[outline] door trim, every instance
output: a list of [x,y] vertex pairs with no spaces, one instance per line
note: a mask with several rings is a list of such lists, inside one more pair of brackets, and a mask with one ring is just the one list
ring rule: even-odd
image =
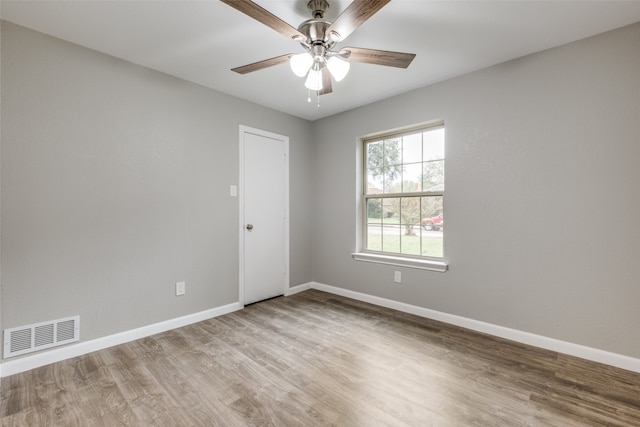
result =
[[244,250],[244,228],[245,224],[244,213],[244,205],[245,161],[244,157],[245,139],[245,134],[251,134],[284,142],[285,150],[285,159],[283,163],[285,184],[284,195],[284,204],[283,209],[285,214],[284,227],[284,266],[285,271],[283,275],[283,295],[287,294],[289,288],[290,268],[290,242],[289,229],[290,225],[289,220],[290,215],[289,206],[289,137],[263,130],[243,125],[239,125],[239,167],[238,190],[239,215],[238,218],[239,240],[239,286],[238,301],[241,307],[244,307],[245,283],[245,278],[244,271],[245,267]]

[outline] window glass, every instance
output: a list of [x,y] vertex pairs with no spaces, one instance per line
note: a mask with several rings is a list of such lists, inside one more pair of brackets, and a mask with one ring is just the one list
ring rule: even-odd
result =
[[365,141],[365,182],[364,199],[366,232],[363,246],[366,251],[405,255],[415,257],[442,258],[444,253],[443,243],[444,237],[444,200],[445,132],[442,125],[403,133],[384,136],[376,139]]

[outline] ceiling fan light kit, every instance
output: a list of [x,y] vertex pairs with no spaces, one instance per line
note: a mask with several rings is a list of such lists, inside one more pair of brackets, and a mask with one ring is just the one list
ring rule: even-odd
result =
[[292,55],[290,61],[290,66],[295,75],[299,77],[304,77],[308,72],[313,64],[314,60],[310,53],[306,52],[300,54]]
[[351,47],[346,47],[337,51],[333,50],[336,44],[342,41],[391,0],[355,0],[332,22],[324,19],[325,12],[330,8],[327,0],[308,0],[307,7],[313,18],[302,22],[297,29],[293,27],[250,0],[220,0],[230,6],[299,43],[305,49],[304,53],[283,55],[232,69],[233,71],[244,74],[276,65],[288,61],[293,73],[300,78],[306,76],[305,85],[310,91],[315,91],[318,96],[332,92],[331,77],[338,82],[344,79],[350,70],[350,62],[358,62],[402,68],[407,68],[416,54]]
[[315,91],[319,91],[323,89],[322,72],[319,66],[315,63],[313,69],[308,72],[307,78],[305,82],[305,86],[309,89]]
[[334,78],[338,83],[345,78],[348,73],[350,69],[350,63],[341,59],[336,56],[331,56],[327,62],[327,67]]

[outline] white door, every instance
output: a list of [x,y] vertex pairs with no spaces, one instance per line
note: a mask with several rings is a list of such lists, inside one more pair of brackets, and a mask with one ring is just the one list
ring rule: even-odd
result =
[[289,257],[288,248],[288,138],[283,136],[247,127],[240,126],[240,169],[241,173],[240,190],[240,224],[242,228],[240,235],[240,301],[244,304],[248,304],[284,294],[288,284]]

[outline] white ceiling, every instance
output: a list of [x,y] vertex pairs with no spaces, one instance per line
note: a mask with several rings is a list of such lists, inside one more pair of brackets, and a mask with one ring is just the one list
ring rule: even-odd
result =
[[[315,120],[482,68],[640,21],[640,1],[481,1],[463,1],[393,0],[337,47],[352,46],[416,53],[416,58],[407,70],[353,62],[349,75],[342,82],[333,84],[333,93],[321,97],[319,109],[314,102],[308,103],[303,79],[294,76],[286,63],[242,76],[231,72],[231,68],[288,53],[302,52],[302,48],[296,43],[217,0],[180,1],[56,1],[16,1],[2,0],[0,4],[2,19],[244,99],[309,120]],[[306,0],[256,0],[255,2],[295,27],[310,17],[306,9]],[[329,0],[331,7],[326,17],[332,21],[349,4],[349,0]]]

